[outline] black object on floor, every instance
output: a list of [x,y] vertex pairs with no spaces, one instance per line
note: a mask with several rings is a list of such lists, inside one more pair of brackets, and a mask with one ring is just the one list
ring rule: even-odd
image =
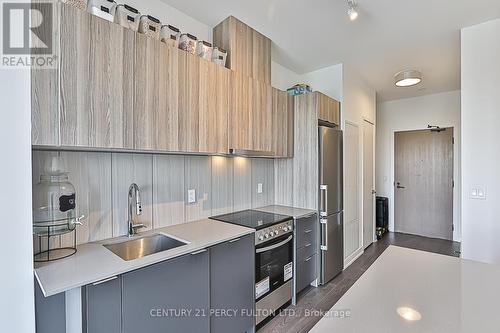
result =
[[385,197],[377,197],[376,200],[376,229],[377,239],[381,239],[381,238],[388,230],[388,224],[389,216],[388,205],[389,199]]

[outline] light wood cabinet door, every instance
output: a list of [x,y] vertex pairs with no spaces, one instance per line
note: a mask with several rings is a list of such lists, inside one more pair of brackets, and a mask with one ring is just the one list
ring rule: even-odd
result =
[[[53,146],[58,146],[60,142],[59,139],[59,69],[55,68],[49,69],[45,68],[37,69],[34,65],[31,68],[31,80],[32,126],[32,144],[40,146],[44,145]],[[55,33],[52,26],[45,25],[45,29],[37,28],[37,35],[41,37],[41,40],[48,40]],[[39,6],[33,1],[32,6],[43,13],[47,10],[44,6]],[[53,47],[56,48],[59,43],[54,43]],[[56,11],[61,7],[56,6]],[[56,15],[61,15],[58,11]],[[35,19],[33,15],[32,20]],[[57,52],[57,49],[53,51]]]
[[180,50],[166,45],[159,42],[159,55],[158,100],[158,108],[153,116],[154,144],[155,150],[166,151],[179,151],[179,115],[178,111],[179,91],[179,56]]
[[315,92],[318,112],[318,119],[334,124],[338,126],[340,125],[340,103],[337,101],[319,92]]
[[155,114],[159,112],[159,101],[162,97],[159,93],[159,81],[160,43],[154,39],[138,34],[136,37],[136,46],[134,70],[134,148],[139,149],[155,149],[155,138],[154,122]]
[[273,152],[273,116],[272,87],[242,74],[235,72],[233,74],[231,94],[231,108],[229,111],[229,149],[235,149],[269,152]]
[[219,125],[217,121],[217,65],[213,63],[200,59],[199,62],[199,76],[197,79],[199,86],[199,108],[192,111],[198,113],[198,133],[199,141],[197,151],[201,152],[212,153],[217,152],[218,132]]
[[42,146],[46,145],[51,146],[59,146],[59,98],[58,94],[59,88],[59,82],[58,78],[59,74],[59,69],[39,69],[31,68],[31,87],[32,91],[31,95],[32,111],[32,145]]
[[187,152],[197,152],[199,149],[199,93],[200,62],[198,57],[184,52],[179,52],[178,66],[179,70],[178,90],[179,96],[178,102],[179,122],[179,150]]
[[95,32],[91,31],[91,23],[92,17],[85,12],[80,11],[73,7],[66,5],[61,5],[61,20],[60,24],[61,34],[60,45],[61,49],[60,62],[60,125],[61,145],[66,146],[89,146],[89,113],[92,98],[89,91],[91,85],[90,81],[91,71],[90,67],[91,39]]
[[216,152],[221,153],[228,153],[228,143],[229,137],[228,128],[229,114],[232,110],[230,106],[232,83],[232,72],[225,68],[218,66],[216,68],[216,108],[214,113],[210,119],[210,124],[211,132],[209,132],[209,137],[213,136],[215,140],[213,144]]
[[213,37],[214,45],[224,48],[228,51],[228,55],[226,67],[247,76],[251,77],[267,84],[271,84],[271,40],[231,15],[213,29]]
[[134,62],[133,52],[136,43],[135,33],[78,10],[69,5],[62,5],[61,26],[60,102],[60,133],[62,146],[78,146],[100,148],[133,148],[133,108],[134,94],[132,81]]
[[250,78],[237,72],[233,72],[232,77],[231,102],[231,107],[229,111],[229,149],[245,149],[250,150],[253,148],[252,143],[251,120],[250,115],[252,107],[252,100],[250,97],[253,89]]
[[262,82],[252,79],[251,100],[250,118],[252,142],[251,143],[251,149],[258,151],[273,152],[272,141],[273,120],[272,113],[272,87]]
[[273,132],[272,130],[273,137],[272,141],[273,145],[273,150],[277,157],[293,157],[293,130],[294,124],[293,113],[294,101],[293,96],[290,96],[287,92],[274,88],[273,89],[273,107],[272,111],[273,119]]

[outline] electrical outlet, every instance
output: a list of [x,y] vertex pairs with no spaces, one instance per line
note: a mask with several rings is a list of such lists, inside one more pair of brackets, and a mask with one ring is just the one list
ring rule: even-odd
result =
[[263,185],[262,183],[258,183],[257,189],[257,193],[259,194],[263,193]]
[[188,191],[188,203],[191,204],[196,202],[196,191],[195,189],[191,189],[189,190]]

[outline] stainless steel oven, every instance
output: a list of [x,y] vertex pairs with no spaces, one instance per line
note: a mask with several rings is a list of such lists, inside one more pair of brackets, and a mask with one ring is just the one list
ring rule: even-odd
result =
[[268,284],[268,288],[260,288],[259,294],[256,292],[256,299],[257,301],[280,287],[292,277],[288,276],[285,276],[287,267],[291,262],[293,266],[293,238],[292,234],[287,234],[256,247],[256,252],[255,261],[256,265],[255,280],[257,284],[262,281],[269,279],[269,282],[262,282]]
[[266,318],[272,315],[292,298],[293,262],[293,218],[289,216],[252,210],[246,210],[212,217],[212,219],[244,226],[256,229],[255,236],[255,274],[256,324],[261,323]]
[[292,295],[293,263],[293,221],[289,220],[278,225],[261,230],[256,233],[255,266],[255,273],[256,323],[258,324],[267,317],[273,314],[277,310],[291,299]]

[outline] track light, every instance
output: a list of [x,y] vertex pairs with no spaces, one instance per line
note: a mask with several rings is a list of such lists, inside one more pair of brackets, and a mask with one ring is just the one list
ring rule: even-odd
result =
[[347,12],[350,19],[352,21],[356,20],[358,18],[359,14],[357,10],[357,3],[354,1],[356,0],[347,0],[348,4],[348,12]]

